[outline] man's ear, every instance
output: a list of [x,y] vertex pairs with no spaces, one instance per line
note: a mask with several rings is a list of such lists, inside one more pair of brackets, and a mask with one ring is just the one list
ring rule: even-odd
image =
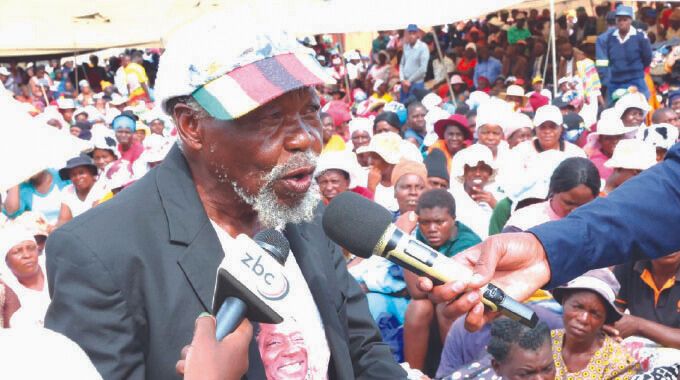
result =
[[493,358],[491,360],[491,365],[493,369],[496,374],[497,375],[498,375],[500,368],[500,363]]
[[182,103],[178,103],[174,105],[173,110],[172,110],[179,138],[184,146],[192,150],[201,150],[203,142],[202,130],[199,126],[199,120],[196,116],[194,111],[188,106]]

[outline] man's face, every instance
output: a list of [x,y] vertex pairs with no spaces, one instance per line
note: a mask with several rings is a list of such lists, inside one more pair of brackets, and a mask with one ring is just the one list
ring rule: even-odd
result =
[[427,188],[430,189],[449,189],[450,185],[449,181],[443,178],[435,177],[428,177],[427,180]]
[[482,46],[478,48],[477,54],[479,58],[479,59],[483,61],[488,59],[489,57],[489,52],[487,47],[486,46]]
[[511,380],[523,380],[527,379],[536,380],[551,380],[555,379],[556,371],[554,364],[550,342],[546,340],[542,346],[536,350],[525,349],[520,347],[516,344],[512,345],[508,354],[503,362],[498,362],[492,359],[492,365],[496,374],[504,379]]
[[318,188],[312,177],[317,157],[322,147],[322,125],[319,116],[319,99],[312,87],[289,92],[236,120],[224,121],[208,118],[198,120],[203,135],[199,152],[199,165],[204,165],[215,184],[228,186],[238,195],[241,201],[257,211],[260,222],[266,228],[279,227],[286,223],[295,223],[310,219],[319,200]]
[[132,139],[133,133],[130,129],[126,128],[120,128],[115,131],[115,136],[119,144],[124,145],[128,145],[132,143]]
[[328,169],[316,178],[321,194],[328,203],[335,197],[349,188],[349,181],[346,174],[342,171],[335,169]]
[[516,21],[516,24],[519,29],[523,29],[525,25],[526,21],[525,19],[520,19]]
[[7,265],[17,278],[20,279],[33,276],[41,270],[38,264],[38,249],[37,244],[33,241],[24,241],[14,246],[8,251],[5,259]]
[[322,124],[322,128],[323,142],[326,143],[332,136],[335,132],[335,128],[332,117],[328,116],[329,117],[325,117],[321,120]]
[[308,375],[309,365],[307,348],[305,344],[305,339],[301,331],[296,330],[291,326],[284,326],[272,324],[259,324],[260,331],[256,339],[262,360],[265,369],[266,377],[273,380],[298,379],[304,379]]
[[409,31],[405,32],[406,42],[410,44],[414,44],[418,40],[419,34],[417,31],[411,32],[407,32]]
[[436,207],[428,209],[419,209],[418,218],[419,228],[431,246],[436,249],[445,244],[448,240],[457,235],[457,231],[454,218],[449,214],[448,209],[441,207]]
[[425,116],[427,113],[426,108],[418,106],[411,109],[408,115],[408,123],[410,127],[414,130],[418,132],[424,132],[426,125]]
[[571,59],[573,55],[573,48],[571,44],[569,43],[563,43],[558,47],[558,51],[559,55],[567,60]]
[[663,112],[660,117],[658,122],[661,123],[667,123],[672,125],[676,127],[676,128],[680,128],[680,116],[676,112],[672,110],[668,110],[668,111]]
[[616,19],[616,24],[618,29],[621,34],[626,34],[629,32],[632,22],[632,18],[627,16],[617,16]]
[[414,174],[406,174],[401,177],[394,186],[395,192],[395,197],[399,206],[399,210],[402,214],[411,211],[415,211],[419,197],[425,189],[425,183],[422,178]]

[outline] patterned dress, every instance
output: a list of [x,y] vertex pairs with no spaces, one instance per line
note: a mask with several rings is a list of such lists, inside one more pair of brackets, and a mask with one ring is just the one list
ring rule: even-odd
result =
[[597,380],[618,379],[629,379],[640,371],[639,364],[627,353],[623,347],[608,336],[606,336],[602,347],[596,351],[587,366],[578,372],[568,372],[565,364],[562,358],[562,351],[564,335],[564,329],[551,330],[553,357],[556,369],[556,380],[599,379]]

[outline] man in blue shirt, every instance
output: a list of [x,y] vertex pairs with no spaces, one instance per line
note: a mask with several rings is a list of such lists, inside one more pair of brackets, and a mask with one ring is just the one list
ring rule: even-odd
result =
[[[665,160],[628,181],[604,198],[599,198],[579,208],[563,219],[537,226],[524,233],[494,235],[482,243],[455,256],[454,260],[472,269],[475,274],[472,278],[434,287],[429,279],[421,278],[418,285],[421,290],[431,292],[430,297],[434,302],[441,303],[450,302],[446,307],[445,315],[456,317],[466,313],[466,328],[473,330],[479,329],[490,317],[481,303],[478,289],[490,282],[495,283],[509,295],[520,300],[525,299],[540,287],[552,288],[565,283],[589,270],[644,259],[655,259],[680,250],[680,236],[676,222],[680,219],[680,144],[675,144],[667,153]],[[451,302],[467,290],[467,294]]]
[[644,69],[650,65],[652,56],[651,46],[645,32],[632,27],[633,8],[629,6],[619,5],[616,10],[616,30],[605,32],[603,55],[596,57],[598,66],[609,68],[610,76],[608,86],[608,100],[611,101],[611,96],[617,89],[635,86],[649,99],[650,93],[644,79]]
[[420,41],[419,37],[420,31],[416,25],[409,24],[404,34],[404,39],[403,52],[399,68],[399,73],[401,84],[401,89],[400,100],[403,102],[416,88],[423,88],[430,54],[428,47],[424,42]]
[[479,46],[477,49],[478,60],[474,70],[473,81],[476,88],[478,87],[478,78],[482,76],[486,77],[490,83],[493,83],[501,72],[502,66],[501,62],[497,59],[490,56],[487,46]]

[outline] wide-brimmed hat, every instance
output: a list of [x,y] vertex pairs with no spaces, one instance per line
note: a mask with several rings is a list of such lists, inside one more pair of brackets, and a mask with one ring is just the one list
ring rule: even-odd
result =
[[11,74],[9,70],[5,67],[4,66],[0,66],[0,75],[6,76],[10,76]]
[[496,176],[498,169],[493,157],[493,155],[490,149],[484,145],[478,143],[470,146],[458,152],[454,157],[452,164],[452,174],[461,184],[464,180],[464,169],[465,165],[472,167],[476,166],[480,163],[484,163],[491,167],[492,171],[492,175],[490,176],[489,181],[492,181]]
[[620,118],[609,117],[605,117],[600,119],[597,123],[596,131],[591,133],[592,136],[599,136],[603,135],[610,136],[623,135],[627,133],[632,132],[638,129],[638,127],[626,127],[623,122]]
[[656,158],[656,152],[655,147],[642,141],[635,139],[625,139],[618,142],[614,150],[612,157],[604,163],[604,166],[610,168],[617,168],[639,170],[645,170],[657,163]]
[[67,109],[76,109],[76,105],[74,100],[70,98],[59,98],[57,101],[57,105],[58,109],[64,110]]
[[638,138],[655,147],[662,148],[668,150],[677,142],[679,135],[679,131],[675,126],[665,123],[659,123],[643,129],[639,130]]
[[372,152],[378,154],[383,160],[389,164],[396,165],[402,157],[402,153],[401,149],[402,139],[399,135],[393,132],[385,132],[373,136],[369,144],[370,145],[359,147],[356,151],[357,154]]
[[[160,59],[156,83],[156,100],[164,110],[169,99],[181,96],[192,96],[214,119],[225,120],[236,119],[262,106],[272,100],[290,91],[309,86],[336,82],[315,58],[315,52],[299,43],[294,36],[280,31],[280,27],[266,21],[238,23],[225,22],[225,13],[217,12],[194,21],[171,36]],[[245,7],[238,7],[229,10],[231,18],[245,20],[253,16],[252,9]]]
[[489,24],[500,28],[501,27],[505,25],[505,23],[499,18],[495,16],[488,21]]
[[614,304],[615,298],[620,289],[620,285],[613,273],[608,269],[604,268],[589,271],[564,285],[557,288],[553,289],[552,293],[556,301],[562,305],[565,295],[572,291],[581,290],[585,290],[594,292],[603,298],[607,313],[606,324],[612,324],[619,320],[622,316]]
[[319,156],[314,174],[314,178],[316,178],[328,170],[334,169],[346,172],[349,176],[350,188],[357,186],[357,176],[361,169],[358,163],[357,158],[355,153],[350,151],[329,151],[323,153]]
[[458,126],[464,136],[465,140],[472,140],[472,133],[469,128],[467,123],[467,119],[464,115],[454,114],[447,117],[449,118],[439,120],[434,123],[434,130],[437,135],[439,139],[444,139],[444,133],[447,127],[453,125]]
[[614,109],[619,113],[619,117],[622,117],[626,110],[630,108],[634,108],[641,109],[643,112],[645,114],[650,111],[650,107],[648,102],[643,94],[638,92],[632,93],[627,93],[620,98],[615,104]]
[[83,166],[87,167],[91,171],[93,175],[96,175],[98,170],[93,161],[92,158],[85,154],[82,154],[78,156],[68,160],[65,167],[59,170],[59,175],[62,180],[69,180],[70,170],[74,168]]

